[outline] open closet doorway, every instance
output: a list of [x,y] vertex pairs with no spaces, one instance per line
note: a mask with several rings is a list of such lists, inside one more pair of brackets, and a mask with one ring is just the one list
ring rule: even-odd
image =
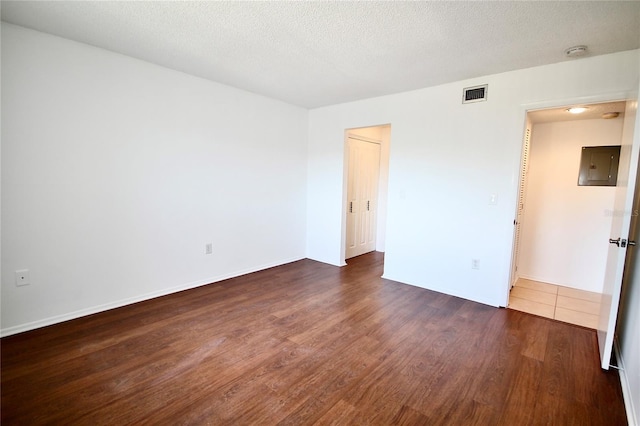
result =
[[345,200],[343,212],[344,224],[343,240],[344,244],[344,260],[373,251],[384,252],[386,229],[386,216],[390,129],[390,124],[363,128],[349,129],[345,132],[345,163],[344,186]]

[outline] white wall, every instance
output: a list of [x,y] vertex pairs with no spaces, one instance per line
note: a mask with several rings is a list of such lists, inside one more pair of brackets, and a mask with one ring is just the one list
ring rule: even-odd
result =
[[[368,127],[348,130],[348,135],[355,135],[374,140],[380,142],[380,163],[378,193],[377,219],[376,240],[376,251],[385,252],[386,234],[387,206],[388,192],[388,178],[391,126],[387,125],[380,126]],[[346,183],[348,170],[345,170],[345,185]],[[347,151],[345,140],[345,156]],[[346,194],[347,190],[345,186],[344,193]],[[343,214],[346,214],[346,207]],[[344,231],[346,237],[346,228]]]
[[[287,262],[305,257],[306,147],[308,114],[306,110],[100,49],[2,23],[2,331],[5,335],[99,310]],[[30,269],[32,285],[15,287],[14,270]],[[207,242],[213,242],[213,255],[203,254]]]
[[595,292],[602,293],[608,247],[607,242],[610,235],[612,220],[610,212],[613,208],[616,187],[577,186],[582,146],[619,145],[621,141],[623,118],[606,120],[598,119],[535,124],[533,128],[530,150],[529,165],[518,269],[519,275],[524,278]]
[[[343,200],[343,153],[344,129],[389,122],[393,130],[390,158],[385,273],[387,278],[497,306],[506,304],[513,236],[513,224],[517,193],[519,162],[527,104],[551,106],[557,101],[578,98],[592,101],[609,95],[637,91],[638,51],[629,51],[483,77],[399,94],[310,110],[307,233],[307,257],[340,265]],[[461,105],[463,87],[489,83],[488,102]],[[480,259],[480,270],[471,270],[471,259]],[[498,205],[489,205],[490,195],[498,194]]]

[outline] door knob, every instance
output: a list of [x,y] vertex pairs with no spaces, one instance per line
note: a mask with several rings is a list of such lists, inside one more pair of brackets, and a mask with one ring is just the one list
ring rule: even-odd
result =
[[620,246],[620,238],[616,238],[618,239],[609,239],[609,243],[612,244],[617,244],[615,245]]

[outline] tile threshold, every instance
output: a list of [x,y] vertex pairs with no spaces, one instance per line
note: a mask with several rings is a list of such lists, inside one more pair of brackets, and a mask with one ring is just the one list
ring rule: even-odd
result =
[[600,302],[599,294],[537,281],[519,279],[511,290],[508,308],[592,329],[596,329],[598,325]]

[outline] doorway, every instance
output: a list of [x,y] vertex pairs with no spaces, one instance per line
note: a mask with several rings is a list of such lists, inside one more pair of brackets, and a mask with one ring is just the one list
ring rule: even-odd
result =
[[[579,128],[582,120],[551,120],[551,124],[533,125],[529,155],[529,174],[523,171],[520,184],[525,187],[524,210],[519,239],[518,220],[514,221],[514,263],[510,285],[524,277],[536,282],[559,285],[569,290],[586,290],[601,296],[601,302],[591,314],[594,318],[590,324],[578,324],[597,329],[603,368],[607,369],[615,325],[626,246],[630,216],[625,212],[630,211],[638,160],[638,138],[633,136],[637,102],[632,101],[585,105],[596,117],[583,116],[585,126],[590,123],[570,146],[571,158],[566,155],[550,155],[545,167],[537,167],[544,172],[543,179],[534,184],[531,171],[536,163],[536,139],[547,131],[546,150],[551,154],[576,135],[566,130]],[[587,147],[617,146],[621,154],[617,186],[588,186],[578,185],[581,152]],[[557,316],[561,301],[566,299],[559,290],[549,301],[555,303],[556,316],[542,315],[568,322],[577,323]],[[537,185],[545,187],[547,191],[538,197],[537,207],[531,189]],[[556,113],[568,115],[567,107],[556,109]],[[585,165],[589,169],[599,168],[593,160]],[[535,111],[528,114],[528,119],[534,120]],[[511,292],[509,305],[516,298]],[[549,109],[539,114],[551,114]],[[530,276],[535,269],[538,276]],[[608,241],[618,246],[612,248]],[[518,202],[518,210],[523,208]]]
[[578,186],[581,152],[586,147],[621,145],[625,102],[606,103],[583,105],[586,109],[580,115],[567,112],[569,106],[529,112],[523,145],[521,176],[514,233],[513,262],[509,306],[515,309],[595,329],[597,329],[608,248],[603,242],[609,238],[613,216],[605,213],[613,209],[616,186]]
[[362,128],[348,129],[345,133],[345,160],[343,225],[343,252],[344,260],[374,251],[384,252],[386,229],[386,215],[390,124]]
[[[587,105],[593,111],[577,118],[568,113],[565,107],[555,109],[530,112],[524,145],[517,217],[514,271],[512,275],[514,281],[519,276],[592,291],[600,291],[604,265],[604,261],[600,262],[598,271],[591,265],[587,271],[582,264],[571,261],[569,252],[581,251],[580,260],[588,259],[588,263],[596,263],[606,257],[606,250],[601,247],[602,236],[607,236],[610,229],[611,214],[605,214],[613,207],[614,186],[578,186],[578,177],[581,148],[587,146],[620,145],[625,106],[624,102]],[[596,111],[618,112],[618,116],[611,119],[601,119],[601,113]],[[576,247],[575,241],[587,242],[587,246]]]

